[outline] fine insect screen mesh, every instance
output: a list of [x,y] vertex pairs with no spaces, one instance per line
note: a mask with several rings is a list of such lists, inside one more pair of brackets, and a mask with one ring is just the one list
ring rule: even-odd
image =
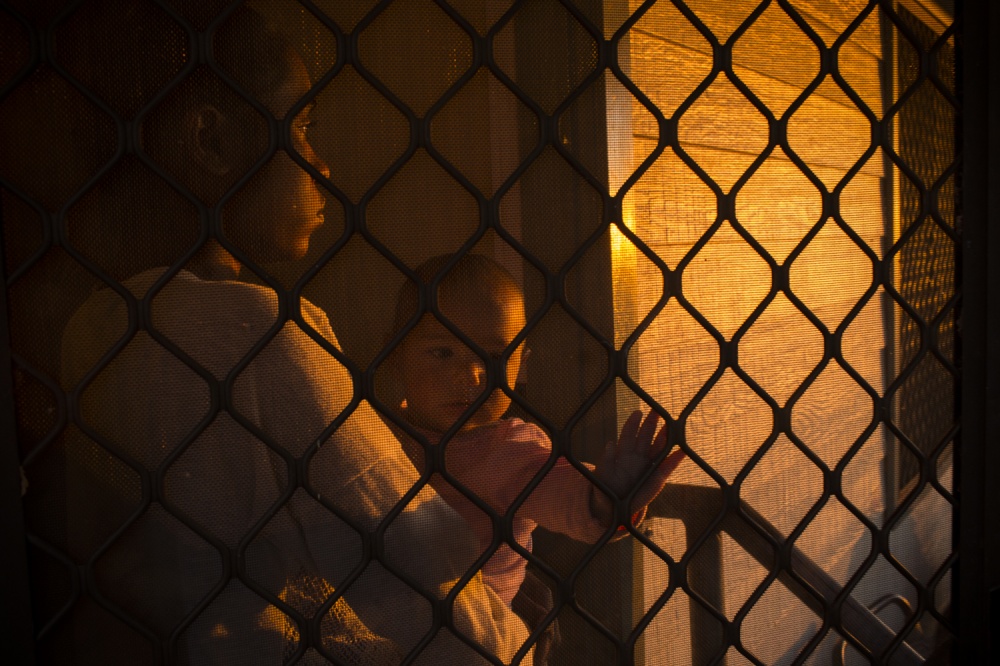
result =
[[0,1],[0,219],[37,655],[41,664],[206,664],[778,664],[945,663],[957,630],[951,619],[953,460],[957,436],[956,257],[959,235],[955,7],[936,0],[147,0]]

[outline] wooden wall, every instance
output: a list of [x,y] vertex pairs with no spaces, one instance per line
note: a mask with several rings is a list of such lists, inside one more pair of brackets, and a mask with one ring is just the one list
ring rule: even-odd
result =
[[[844,359],[880,394],[894,368],[883,368],[884,347],[895,345],[893,322],[880,289],[846,327],[845,317],[873,283],[872,261],[832,218],[822,218],[822,189],[839,192],[840,216],[876,256],[882,257],[884,233],[894,234],[893,168],[878,149],[844,185],[847,174],[871,145],[869,120],[830,76],[789,116],[788,110],[819,72],[819,49],[778,5],[773,2],[732,47],[733,72],[779,120],[787,117],[788,144],[821,183],[812,183],[780,147],[776,147],[745,183],[740,180],[768,145],[768,121],[721,72],[693,104],[678,111],[690,93],[712,74],[712,47],[671,2],[656,2],[633,27],[621,57],[622,69],[677,128],[680,147],[727,194],[735,192],[735,217],[720,214],[715,193],[668,147],[625,197],[625,222],[673,270],[681,269],[681,294],[729,341],[738,336],[738,364],[783,407],[791,404],[792,432],[832,470],[853,445],[862,445],[842,474],[843,493],[855,507],[879,524],[896,491],[882,485],[887,446],[882,428],[858,441],[874,415],[874,401],[842,367],[831,360],[803,395],[788,401],[823,358],[823,336],[781,292],[747,331],[744,324],[771,289],[771,268],[733,226],[739,224],[779,266],[788,267],[791,290],[831,332],[840,330]],[[686,441],[729,484],[739,479],[741,496],[788,535],[821,497],[822,473],[784,434],[773,439],[773,410],[730,369],[700,402],[691,401],[719,365],[719,344],[673,297],[635,346],[639,384],[673,415],[686,420]],[[908,82],[887,74],[898,41],[873,12],[839,50],[839,72],[878,119]],[[775,582],[743,621],[742,641],[763,663],[789,663],[819,627],[819,619]],[[842,582],[847,582],[869,550],[872,536],[836,498],[829,499],[796,544]],[[691,663],[687,637],[687,598],[679,592],[645,632],[645,663]],[[767,573],[735,544],[724,538],[725,613],[731,620]],[[868,4],[862,1],[799,0],[791,3],[824,43],[830,46]],[[760,3],[750,0],[722,3],[690,0],[686,4],[723,44]],[[617,254],[619,272],[635,271],[640,298],[635,323],[659,297],[660,271],[640,253],[631,248]],[[618,158],[637,166],[656,146],[660,130],[649,111],[635,99],[631,105],[631,154],[619,150]],[[908,583],[881,560],[855,589],[862,602],[890,587],[916,601]],[[658,560],[647,553],[644,609],[649,607],[667,585]],[[685,552],[680,525],[658,520],[655,540],[676,558]],[[713,485],[717,483],[689,459],[673,476],[678,482]],[[741,475],[748,461],[766,441],[768,451],[748,476]],[[830,635],[811,662],[828,663],[834,638]],[[800,253],[795,248],[818,225],[818,232]],[[708,235],[707,243],[694,255],[691,250]]]

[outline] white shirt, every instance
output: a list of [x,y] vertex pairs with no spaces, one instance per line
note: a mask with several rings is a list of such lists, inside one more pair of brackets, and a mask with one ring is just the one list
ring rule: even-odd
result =
[[[311,333],[289,320],[244,367],[244,359],[277,322],[278,300],[270,289],[233,281],[206,281],[182,270],[153,298],[152,327],[219,381],[233,380],[217,397],[225,408],[213,417],[210,384],[144,331],[138,331],[81,393],[79,411],[84,425],[105,440],[115,456],[81,434],[67,438],[67,484],[71,554],[80,562],[93,562],[94,585],[102,596],[139,618],[145,627],[165,639],[219,585],[223,590],[178,637],[172,653],[184,662],[197,663],[220,657],[272,663],[267,655],[295,650],[295,626],[251,588],[258,585],[308,617],[317,609],[288,587],[297,579],[321,578],[338,591],[355,575],[343,598],[364,626],[344,641],[343,631],[325,621],[320,628],[326,647],[343,659],[364,664],[379,646],[356,635],[388,638],[406,655],[432,628],[432,605],[389,570],[408,576],[428,594],[442,596],[469,568],[479,551],[470,527],[427,486],[386,529],[382,545],[373,538],[371,559],[365,559],[363,537],[344,520],[372,532],[419,478],[415,470],[374,410],[363,401],[327,439],[322,436],[355,395],[351,375],[323,346],[338,347],[325,315],[308,301],[301,301],[302,318]],[[112,288],[96,292],[72,318],[63,337],[63,384],[71,391],[128,331],[128,307]],[[456,628],[486,650],[507,662],[527,638],[526,628],[476,575],[456,599],[453,611]],[[342,521],[300,487],[253,540],[243,542],[287,489],[287,462],[262,440],[294,457],[312,491],[341,511]],[[424,651],[419,662],[438,664],[486,663],[448,630],[441,629]],[[244,569],[252,585],[227,576],[218,543],[243,553],[228,566]],[[143,272],[125,283],[134,294],[144,295],[163,270]],[[164,509],[163,502],[216,539],[214,546]],[[210,418],[207,428],[175,459],[181,441]],[[140,511],[161,473],[163,495]],[[98,549],[129,520],[129,527],[105,550]]]

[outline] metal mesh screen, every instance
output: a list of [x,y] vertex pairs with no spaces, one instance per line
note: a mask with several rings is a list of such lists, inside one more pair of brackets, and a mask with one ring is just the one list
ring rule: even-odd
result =
[[[925,455],[935,453],[954,422],[954,378],[948,368],[954,361],[954,312],[949,301],[954,294],[954,181],[949,169],[954,157],[954,110],[929,87],[921,85],[914,93],[914,101],[900,117],[901,155],[923,182],[938,185],[932,192],[932,202],[921,202],[921,196],[910,187],[901,192],[902,219],[908,227],[916,227],[899,256],[899,292],[919,317],[904,317],[901,322],[899,350],[903,357],[916,360],[923,336],[935,339],[925,347],[930,353],[915,366],[912,380],[901,390],[896,407],[899,428]],[[954,44],[945,42],[939,48],[935,65],[943,80],[954,80]],[[919,474],[919,459],[906,454],[900,462],[900,482],[903,486]],[[934,35],[910,13],[903,11],[901,15],[925,44],[933,41]],[[912,61],[916,53],[908,51],[900,67],[915,79],[920,63]],[[919,321],[924,321],[926,333],[921,333]],[[921,219],[934,222],[926,227]],[[940,355],[940,363],[932,359]]]
[[[474,0],[24,1],[0,2],[0,200],[4,268],[37,650],[41,663],[632,664],[922,663],[945,660],[957,630],[950,620],[954,449],[957,436],[956,283],[956,16],[947,1]],[[656,413],[684,459],[637,525],[635,501],[650,470],[619,492],[597,466],[636,410]],[[469,377],[415,370],[409,351],[427,328],[474,369],[474,390],[424,408]],[[593,527],[594,494],[606,499],[613,519]]]

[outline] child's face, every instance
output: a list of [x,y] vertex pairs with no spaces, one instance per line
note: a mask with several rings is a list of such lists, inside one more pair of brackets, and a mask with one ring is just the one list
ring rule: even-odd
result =
[[[402,342],[401,373],[407,406],[406,416],[413,424],[438,432],[443,432],[452,426],[463,412],[482,394],[487,384],[486,364],[475,352],[463,343],[431,315],[427,314]],[[510,289],[500,289],[500,293],[484,293],[480,299],[469,295],[448,294],[446,289],[439,300],[442,313],[487,354],[498,359],[525,325],[523,300],[520,295]],[[510,399],[499,388],[494,390],[484,404],[464,422],[463,430],[497,421],[509,407]],[[513,388],[521,363],[523,343],[510,356],[506,365],[506,383]]]

